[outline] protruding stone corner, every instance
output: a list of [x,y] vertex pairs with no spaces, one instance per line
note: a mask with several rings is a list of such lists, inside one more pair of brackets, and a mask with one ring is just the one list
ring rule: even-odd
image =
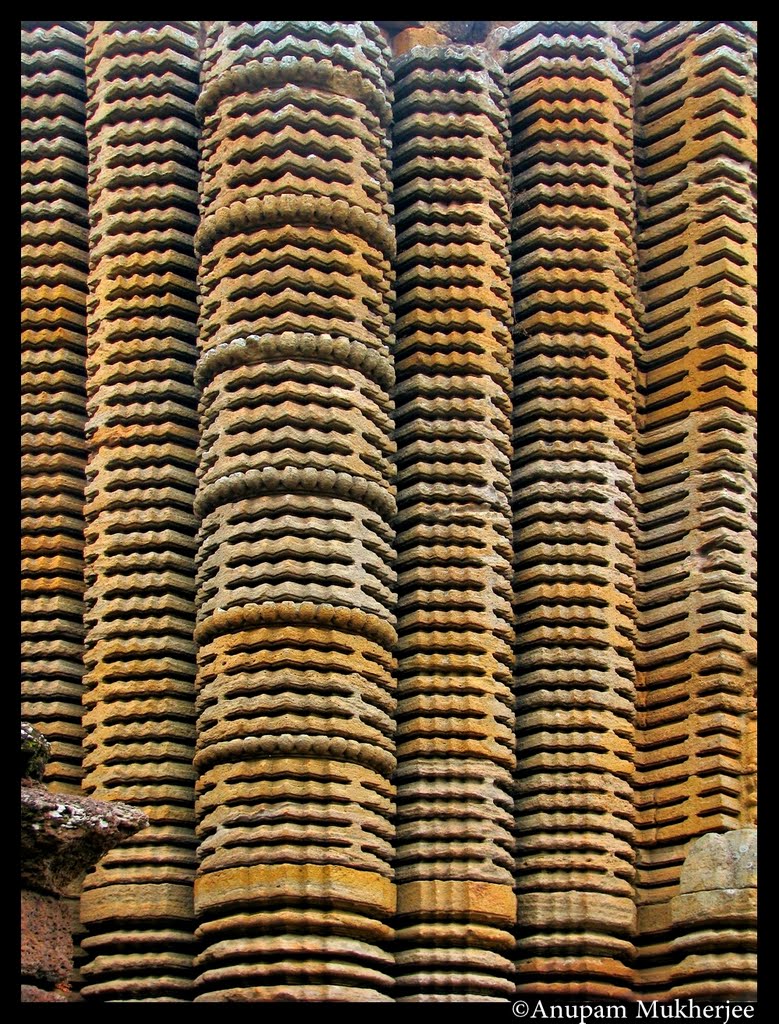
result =
[[77,994],[65,989],[46,989],[33,985],[23,983],[21,986],[21,997],[20,1001],[24,1003],[29,1002],[82,1002],[83,1000]]
[[692,842],[681,870],[679,888],[679,894],[756,888],[757,882],[757,827],[747,827],[719,833],[707,833]]
[[129,805],[97,801],[87,797],[54,793],[40,780],[49,756],[49,743],[28,724],[22,723],[21,731],[21,1002],[66,1002],[78,999],[69,989],[68,982],[72,969],[73,945],[66,893],[110,849],[148,825],[147,814]]
[[21,764],[20,777],[36,780],[41,780],[50,755],[50,743],[28,723],[21,722]]
[[757,891],[756,886],[757,828],[750,827],[701,835],[691,843],[680,873],[679,891],[670,901],[672,925],[681,932],[685,957],[705,961],[711,974],[710,991],[749,1001],[756,1000]]
[[31,779],[21,779],[21,876],[22,886],[36,891],[62,895],[67,887],[84,875],[109,849],[149,825],[145,812],[125,804],[99,801],[86,797],[53,793],[43,784]]
[[79,880],[110,849],[148,825],[148,818],[144,812],[127,804],[98,801],[88,797],[52,792],[39,780],[48,758],[49,743],[28,723],[22,723],[21,730],[21,888],[60,896],[74,882]]
[[717,833],[707,833],[695,839],[691,844],[681,869],[678,893],[671,899],[671,913],[674,924],[697,928],[726,927],[755,927],[756,918],[757,828],[750,827]]

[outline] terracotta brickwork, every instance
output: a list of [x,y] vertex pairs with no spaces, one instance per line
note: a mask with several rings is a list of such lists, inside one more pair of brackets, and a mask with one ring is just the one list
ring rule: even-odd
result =
[[[92,1001],[509,1000],[519,997],[754,999],[756,969],[756,25],[748,22],[115,22],[22,23],[22,713],[50,742],[47,784],[134,806],[149,824],[114,848],[86,877],[81,898],[84,998]],[[27,999],[65,999],[71,940],[63,907],[44,890],[25,896]]]

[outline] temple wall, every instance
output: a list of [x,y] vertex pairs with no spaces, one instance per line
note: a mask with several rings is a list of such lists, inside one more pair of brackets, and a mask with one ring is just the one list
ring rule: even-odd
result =
[[740,22],[112,22],[22,23],[22,714],[50,743],[44,780],[53,790],[131,804],[149,822],[90,869],[81,889],[76,986],[87,1001],[510,1000],[518,996],[754,999],[756,971],[756,23]]

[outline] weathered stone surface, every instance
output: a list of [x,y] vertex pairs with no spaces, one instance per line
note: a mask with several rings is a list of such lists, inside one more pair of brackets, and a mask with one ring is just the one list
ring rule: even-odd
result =
[[681,871],[679,889],[680,894],[714,890],[726,890],[756,888],[757,829],[737,829],[721,834],[711,833],[701,837],[692,844]]
[[446,36],[435,28],[430,26],[412,27],[402,28],[392,39],[391,44],[394,57],[399,57],[406,53],[413,48],[419,46],[427,47],[442,46],[446,44],[447,40]]
[[57,990],[45,989],[29,984],[22,984],[20,998],[22,1003],[33,1002],[58,1002],[56,1003],[79,1001],[80,997],[73,994]]
[[225,912],[277,903],[281,897],[287,906],[318,904],[370,913],[382,919],[391,915],[395,909],[395,889],[390,879],[376,873],[343,866],[306,864],[294,865],[284,863],[231,868],[200,873],[196,880],[195,893],[196,907],[200,916],[212,916],[216,912]]
[[370,23],[364,22],[341,23],[335,22],[306,21],[302,22],[265,22],[262,36],[257,33],[257,23],[235,23],[213,22],[209,30],[209,47],[203,56],[204,80],[207,84],[236,65],[251,60],[260,61],[269,57],[280,63],[286,58],[320,56],[346,68],[354,69],[374,81],[378,87],[389,85],[391,81],[388,65],[388,49],[375,28],[371,32]]
[[23,980],[51,986],[66,980],[70,972],[73,956],[73,945],[70,929],[70,918],[66,907],[59,898],[23,889],[21,896],[21,972]]
[[59,894],[75,879],[81,876],[112,846],[143,828],[147,822],[143,812],[119,803],[109,804],[78,796],[57,796],[40,783],[22,779],[21,793],[22,805],[22,880],[29,888]]
[[[280,985],[256,986],[232,988],[218,988],[208,993],[196,996],[194,1001],[201,1002],[384,1002],[391,1001],[391,997],[377,990],[358,986],[331,984],[298,984],[288,983]],[[345,980],[352,980],[355,976],[344,972],[340,972],[347,975]],[[309,964],[307,968],[309,976],[313,965]],[[355,980],[363,981],[358,974]]]

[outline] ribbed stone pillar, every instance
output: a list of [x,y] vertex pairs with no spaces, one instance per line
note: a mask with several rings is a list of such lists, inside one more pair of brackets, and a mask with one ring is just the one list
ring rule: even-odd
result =
[[635,507],[634,450],[636,317],[632,153],[632,80],[626,34],[605,23],[522,23],[498,33],[509,87],[513,173],[512,266],[515,290],[514,463],[513,467],[517,681],[516,873],[518,910],[517,975],[519,993],[629,996],[635,915],[633,898],[634,822],[631,782],[634,758]]
[[21,35],[21,428],[22,716],[51,743],[44,778],[56,791],[79,792],[82,774],[83,578],[86,390],[85,385],[88,218],[87,213],[87,151],[85,129],[84,22],[24,23]]
[[507,117],[500,69],[489,56],[467,47],[416,47],[394,62],[395,82],[393,171],[397,253],[396,429],[398,480],[398,824],[395,857],[398,891],[396,996],[401,999],[507,999],[514,992],[512,954],[516,904],[513,889],[511,772],[515,762],[513,738],[510,473],[512,308],[507,225],[509,219]]
[[642,346],[639,467],[638,651],[637,894],[641,939],[638,980],[641,993],[747,998],[755,992],[754,923],[735,897],[730,918],[722,898],[704,927],[705,909],[690,910],[692,897],[680,894],[680,874],[694,842],[705,835],[755,824],[756,546],[756,42],[754,23],[650,22],[636,25],[635,161],[638,190],[639,283],[646,311]]
[[395,580],[392,520],[395,510],[392,426],[392,232],[388,151],[391,76],[386,45],[374,23],[271,22],[211,23],[206,37],[199,111],[202,116],[200,258],[200,421],[197,583],[198,698],[197,801],[200,861],[194,890],[198,919],[197,1000],[218,1001],[387,999],[392,985],[391,918],[396,906],[391,860],[393,829]]
[[193,236],[197,221],[196,23],[96,22],[87,34],[87,131],[89,150],[90,247],[87,383],[89,399],[86,526],[85,792],[98,798],[119,800],[141,807],[150,819],[149,827],[110,853],[85,880],[80,914],[90,933],[82,944],[89,954],[84,994],[95,998],[159,1000],[190,998],[194,857],[194,584],[195,522],[193,514],[197,436],[196,394],[192,381],[196,350],[197,312]]

